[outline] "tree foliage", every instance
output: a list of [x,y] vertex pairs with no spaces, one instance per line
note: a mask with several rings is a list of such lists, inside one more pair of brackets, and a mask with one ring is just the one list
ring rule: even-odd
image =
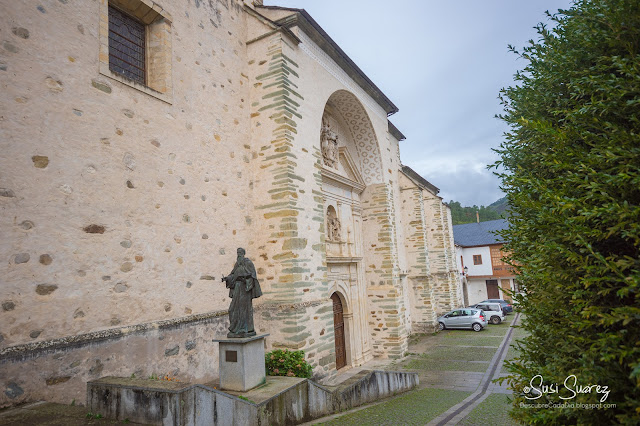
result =
[[494,206],[494,204],[498,203],[500,200],[487,207],[483,206],[479,207],[475,205],[471,207],[461,206],[462,203],[451,200],[448,204],[451,210],[452,224],[455,225],[477,222],[476,212],[478,212],[480,221],[482,222],[487,221],[501,219],[507,216],[507,215],[502,204]]
[[[538,28],[540,39],[516,53],[528,63],[516,76],[516,86],[501,90],[504,113],[501,118],[511,126],[498,152],[502,158],[494,165],[505,170],[499,174],[511,208],[510,228],[502,234],[509,241],[510,261],[520,265],[519,281],[527,292],[519,301],[524,316],[523,327],[531,334],[521,341],[521,354],[509,367],[509,382],[516,392],[512,414],[516,419],[532,424],[640,424],[640,3],[636,0],[575,0],[571,9],[549,16],[551,26],[540,24]],[[608,386],[609,394],[604,403],[616,404],[615,408],[594,409],[526,407],[520,403],[599,403],[604,395],[594,390],[563,401],[573,395],[563,384],[568,375],[576,375],[577,386],[569,379],[569,388],[591,384]],[[531,379],[539,373],[546,384],[559,384],[559,394],[545,393],[536,401],[524,398]]]

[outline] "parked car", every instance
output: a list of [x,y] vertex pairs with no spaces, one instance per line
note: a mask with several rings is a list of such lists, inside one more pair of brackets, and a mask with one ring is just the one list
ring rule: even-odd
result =
[[502,307],[502,309],[505,314],[506,315],[513,312],[513,307],[511,303],[506,301],[502,299],[489,299],[479,302],[482,303],[500,303]]
[[505,318],[505,314],[503,311],[502,306],[498,303],[480,303],[469,307],[483,310],[487,318],[489,323],[496,325],[501,323]]
[[471,329],[478,332],[485,328],[488,324],[487,317],[481,309],[467,308],[453,310],[438,318],[439,330],[449,329],[447,328],[456,329]]

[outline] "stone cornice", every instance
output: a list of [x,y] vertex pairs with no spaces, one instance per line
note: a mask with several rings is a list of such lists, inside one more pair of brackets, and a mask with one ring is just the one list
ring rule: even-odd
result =
[[328,55],[370,96],[385,110],[388,116],[398,112],[398,108],[384,94],[331,38],[309,14],[303,9],[286,8],[274,6],[257,6],[256,8],[291,11],[293,14],[275,22],[278,24],[290,28],[297,26],[315,43]]
[[321,168],[321,175],[325,178],[336,183],[352,188],[358,193],[362,193],[365,189],[365,185],[361,183],[352,180],[337,173],[332,171],[327,168]]
[[275,33],[280,32],[293,41],[297,46],[301,41],[290,29],[284,26],[278,24],[274,22],[266,17],[262,15],[252,8],[244,4],[244,9],[247,13],[260,21],[264,24],[271,28],[271,30],[259,36],[247,41],[246,44],[248,45],[263,39]]
[[402,141],[406,139],[406,138],[394,124],[390,121],[388,121],[388,129],[389,133],[399,141]]
[[431,192],[432,194],[437,196],[440,190],[434,185],[429,182],[421,176],[411,168],[409,166],[403,165],[401,171],[406,177],[412,181],[418,186]]
[[354,263],[362,261],[363,257],[360,256],[352,257],[330,256],[326,256],[326,261],[329,265],[329,263],[333,264]]

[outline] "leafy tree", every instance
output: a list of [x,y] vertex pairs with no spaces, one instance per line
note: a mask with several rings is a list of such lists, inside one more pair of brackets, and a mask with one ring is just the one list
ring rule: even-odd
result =
[[[516,85],[500,92],[505,111],[501,118],[511,126],[498,152],[502,159],[494,165],[505,170],[499,174],[511,208],[510,228],[502,234],[507,239],[511,262],[521,265],[519,280],[527,294],[518,300],[524,316],[523,327],[531,334],[522,340],[520,357],[509,365],[509,384],[516,390],[512,414],[518,420],[533,424],[640,424],[640,40],[640,2],[636,0],[575,0],[571,8],[549,16],[554,28],[541,24],[537,27],[540,39],[516,53],[528,63],[516,76]],[[520,403],[599,403],[605,395],[594,390],[563,402],[558,395],[568,398],[573,395],[562,383],[573,373],[579,385],[597,384],[608,387],[610,393],[604,402],[616,404],[615,408],[524,408]],[[559,384],[560,394],[545,393],[538,400],[528,400],[523,393],[533,376],[541,374],[545,384]],[[569,388],[576,389],[570,377]]]
[[492,205],[487,207],[483,206],[479,207],[475,205],[471,207],[467,207],[461,206],[460,202],[456,202],[452,200],[449,204],[451,210],[452,220],[452,224],[455,225],[477,222],[476,213],[478,211],[481,222],[500,219],[507,215],[501,214],[504,212],[504,208],[500,211]]

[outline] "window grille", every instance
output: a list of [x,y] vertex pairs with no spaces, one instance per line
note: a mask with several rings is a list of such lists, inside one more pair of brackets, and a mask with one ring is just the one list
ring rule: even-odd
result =
[[109,69],[130,79],[144,85],[145,83],[145,26],[141,23],[117,9],[113,7],[109,6]]

